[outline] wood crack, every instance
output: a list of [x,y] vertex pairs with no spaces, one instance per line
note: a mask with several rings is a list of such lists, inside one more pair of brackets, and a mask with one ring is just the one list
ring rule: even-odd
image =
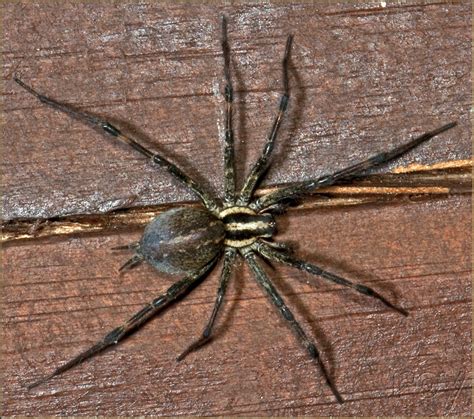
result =
[[[431,166],[412,165],[407,167],[394,169],[391,173],[373,175],[353,179],[349,182],[342,182],[334,186],[319,189],[312,195],[304,199],[298,207],[289,207],[290,212],[323,208],[341,208],[349,206],[371,204],[394,204],[457,194],[471,194],[472,186],[472,160],[460,160],[448,162],[438,163]],[[199,202],[176,202],[176,203],[142,207],[124,208],[102,214],[82,214],[42,219],[19,219],[2,222],[1,243],[6,243],[24,241],[55,236],[62,236],[119,231],[142,228],[159,214],[169,209],[183,206],[200,207]],[[259,196],[272,192],[286,185],[260,188],[255,194]]]

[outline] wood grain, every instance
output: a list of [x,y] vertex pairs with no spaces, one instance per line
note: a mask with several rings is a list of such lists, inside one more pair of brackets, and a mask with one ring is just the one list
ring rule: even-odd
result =
[[[452,167],[471,159],[469,110],[471,106],[471,6],[469,2],[356,3],[279,5],[247,3],[229,6],[114,3],[3,2],[2,66],[4,86],[2,183],[4,224],[49,222],[82,216],[108,220],[117,208],[132,220],[134,212],[193,201],[193,195],[125,147],[41,105],[11,82],[14,73],[46,94],[107,118],[169,157],[214,192],[222,191],[222,66],[219,25],[222,13],[228,16],[237,97],[235,122],[240,179],[261,150],[278,102],[281,57],[287,32],[295,35],[291,75],[293,99],[264,188],[310,178],[338,169],[455,119],[459,126],[373,174],[385,185],[395,168],[407,166]],[[339,407],[318,372],[242,264],[238,264],[214,341],[179,364],[174,359],[201,330],[211,311],[217,285],[218,270],[179,304],[159,316],[119,346],[29,393],[24,387],[102,336],[173,283],[146,265],[120,277],[116,271],[128,255],[109,250],[139,238],[138,223],[119,230],[113,228],[13,242],[3,248],[3,415],[121,415],[292,415],[469,416],[471,412],[471,202],[467,181],[443,194],[403,194],[404,198],[360,202],[356,205],[309,205],[279,218],[280,239],[297,243],[301,255],[323,267],[377,289],[407,309],[411,315],[406,319],[361,296],[282,266],[269,272],[309,335],[316,340],[346,403]],[[408,174],[399,186],[407,188],[414,179]],[[336,198],[315,196],[313,202]]]

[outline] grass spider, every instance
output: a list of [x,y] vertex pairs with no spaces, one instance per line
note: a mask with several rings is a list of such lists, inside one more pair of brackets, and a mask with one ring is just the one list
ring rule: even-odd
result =
[[214,306],[211,315],[200,336],[177,357],[178,362],[210,340],[217,316],[222,304],[235,260],[239,255],[247,262],[256,280],[299,339],[303,347],[318,366],[332,392],[339,403],[344,401],[320,357],[318,348],[304,331],[274,286],[259,260],[260,255],[265,261],[282,263],[352,289],[376,300],[404,316],[409,315],[404,309],[395,305],[371,288],[350,281],[303,260],[294,255],[285,244],[273,240],[276,230],[275,216],[282,213],[291,201],[311,193],[318,189],[363,173],[368,169],[395,159],[433,137],[455,126],[455,122],[447,124],[388,151],[380,153],[361,162],[318,178],[303,181],[290,185],[256,198],[253,193],[269,167],[272,152],[282,120],[286,112],[290,96],[288,69],[293,36],[288,36],[282,63],[283,94],[280,99],[278,110],[262,153],[252,168],[240,189],[236,187],[234,166],[233,109],[233,91],[230,66],[230,50],[227,33],[227,19],[222,17],[222,47],[224,62],[225,135],[224,144],[224,201],[212,196],[174,164],[161,155],[153,152],[105,120],[73,108],[41,94],[15,76],[15,81],[43,103],[91,126],[103,130],[107,135],[127,144],[150,160],[158,167],[166,170],[195,193],[203,203],[203,208],[178,208],[169,210],[156,217],[146,228],[140,241],[119,248],[132,251],[133,255],[119,270],[129,270],[143,262],[149,263],[160,272],[181,276],[181,279],[119,326],[111,331],[95,344],[29,387],[33,388],[79,364],[120,341],[205,278],[222,256],[224,261]]

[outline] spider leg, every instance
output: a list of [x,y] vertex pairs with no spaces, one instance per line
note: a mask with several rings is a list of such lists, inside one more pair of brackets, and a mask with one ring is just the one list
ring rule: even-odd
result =
[[458,123],[452,122],[430,132],[424,134],[387,152],[380,153],[364,161],[348,167],[331,174],[323,176],[317,179],[300,182],[268,194],[257,199],[249,206],[257,211],[263,211],[282,200],[308,194],[319,188],[329,186],[340,180],[359,174],[375,166],[388,162],[401,156],[412,149],[445,131],[454,127]]
[[279,110],[275,119],[268,139],[264,147],[262,154],[257,161],[246,179],[238,200],[239,205],[247,205],[257,184],[268,167],[268,161],[273,149],[282,118],[287,108],[289,97],[289,88],[288,71],[289,59],[293,36],[289,35],[287,39],[286,47],[284,57],[282,62],[283,78],[283,86],[284,92],[280,100]]
[[148,158],[156,165],[165,169],[182,183],[191,189],[201,200],[208,209],[215,214],[217,214],[219,206],[217,202],[192,179],[174,164],[170,162],[160,155],[149,150],[135,140],[125,135],[117,128],[107,121],[87,113],[73,109],[71,106],[61,103],[39,93],[15,76],[13,80],[43,103],[66,114],[75,119],[100,129],[121,141],[129,145],[137,151]]
[[212,338],[211,334],[217,315],[222,303],[227,287],[231,272],[233,262],[234,262],[236,254],[236,249],[228,247],[225,251],[224,266],[221,275],[219,286],[215,303],[211,316],[201,336],[190,345],[177,357],[177,361],[181,361],[190,353],[207,343]]
[[[294,253],[294,249],[289,243],[279,242],[274,241],[270,239],[260,238],[258,242],[256,244],[257,247],[259,243],[262,243],[268,246],[269,248],[278,250],[279,251],[284,252],[288,254],[292,254]],[[255,249],[259,250],[258,248]]]
[[404,309],[396,306],[381,295],[371,288],[360,284],[354,283],[344,278],[326,271],[314,265],[296,258],[283,251],[276,250],[265,243],[261,241],[254,245],[255,250],[267,259],[285,264],[321,277],[334,283],[342,285],[351,288],[360,293],[369,296],[378,300],[390,308],[405,316],[408,316],[408,312]]
[[230,49],[227,34],[227,19],[224,15],[222,18],[222,41],[221,41],[224,60],[224,75],[226,84],[225,86],[224,97],[226,104],[225,127],[224,163],[224,169],[225,195],[224,199],[227,204],[235,204],[235,178],[234,155],[234,135],[232,125],[233,90],[230,70]]
[[136,313],[123,324],[110,332],[99,341],[88,349],[82,352],[72,359],[56,369],[49,375],[39,380],[28,386],[29,390],[61,374],[75,366],[94,356],[105,349],[117,343],[127,336],[133,331],[139,328],[159,311],[175,300],[206,275],[215,264],[218,258],[216,258],[196,273],[186,277],[172,285],[166,292],[155,299]]
[[252,250],[247,249],[241,251],[242,256],[244,257],[252,270],[257,281],[267,293],[271,299],[272,303],[277,307],[281,314],[298,336],[311,357],[317,362],[322,373],[328,385],[339,403],[343,403],[344,402],[336,387],[330,378],[326,368],[319,355],[319,351],[315,345],[307,336],[299,324],[295,319],[292,313],[287,306],[262,268],[258,263]]

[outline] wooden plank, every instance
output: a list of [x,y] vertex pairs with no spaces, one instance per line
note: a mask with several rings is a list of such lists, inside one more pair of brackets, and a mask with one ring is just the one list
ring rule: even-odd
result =
[[272,414],[285,415],[420,415],[424,414],[464,416],[470,411],[471,325],[470,237],[466,234],[470,221],[470,200],[466,197],[419,202],[396,206],[363,206],[346,209],[295,212],[280,219],[281,239],[297,241],[302,256],[330,270],[373,287],[411,312],[407,319],[364,297],[284,267],[269,272],[306,331],[316,339],[339,389],[348,402],[338,407],[317,370],[241,262],[236,269],[214,341],[179,364],[174,358],[197,336],[209,316],[215,296],[218,272],[214,273],[186,299],[157,318],[117,347],[29,393],[24,387],[85,348],[167,288],[172,282],[146,265],[120,277],[116,270],[128,256],[110,251],[111,247],[137,239],[139,233],[43,241],[23,246],[11,246],[4,250],[5,301],[4,306],[4,415],[35,411],[45,415],[204,415]]
[[[171,158],[214,192],[221,190],[223,102],[221,97],[222,63],[219,40],[220,14],[228,15],[236,89],[236,133],[239,179],[259,154],[277,105],[280,89],[280,62],[287,33],[294,33],[291,102],[266,188],[327,173],[455,119],[459,126],[375,174],[403,166],[452,167],[471,159],[469,111],[471,106],[471,3],[355,3],[264,5],[245,3],[225,7],[116,3],[88,4],[14,2],[3,5],[4,148],[8,157],[2,163],[4,220],[13,223],[38,219],[50,221],[81,215],[98,219],[116,208],[129,207],[140,213],[145,207],[188,202],[195,198],[166,175],[113,141],[39,104],[10,80],[14,73],[47,94],[110,119]],[[215,341],[179,364],[174,358],[200,331],[211,310],[217,285],[217,271],[187,298],[114,349],[29,393],[25,386],[89,345],[172,283],[145,265],[119,278],[116,271],[127,256],[108,249],[139,238],[136,229],[36,239],[7,246],[3,252],[4,292],[3,319],[3,415],[297,415],[437,415],[468,416],[471,411],[471,281],[470,197],[463,190],[441,195],[428,194],[420,201],[410,199],[355,206],[341,205],[295,210],[279,220],[281,238],[297,242],[305,257],[350,278],[368,284],[410,310],[407,320],[363,297],[329,284],[311,286],[307,275],[280,267],[271,275],[310,336],[316,339],[346,404],[338,406],[319,374],[242,264],[237,266]]]
[[[449,196],[453,194],[471,194],[472,186],[472,161],[461,161],[457,160],[457,167],[440,170],[424,170],[394,174],[378,175],[367,176],[341,184],[319,189],[313,195],[308,197],[298,205],[298,209],[312,209],[332,207],[342,208],[349,206],[371,204],[390,203],[394,204],[411,200],[415,196],[419,199]],[[143,228],[158,215],[170,209],[185,205],[190,208],[202,207],[200,202],[155,205],[143,207],[113,210],[104,214],[83,214],[75,216],[65,216],[47,220],[31,218],[13,220],[3,223],[2,230],[0,234],[0,243],[9,243],[15,241],[25,241],[54,236],[69,236],[77,234],[100,233],[107,233],[111,231],[129,230],[133,228]],[[262,196],[283,187],[271,187],[261,188],[256,191],[256,196]],[[450,162],[450,167],[455,164]]]
[[471,159],[469,112],[471,104],[470,75],[470,3],[451,4],[447,3],[394,5],[385,8],[355,4],[262,6],[247,4],[228,8],[124,4],[35,4],[13,3],[5,6],[4,49],[5,106],[4,147],[9,157],[3,165],[4,219],[31,217],[43,218],[84,213],[103,213],[117,207],[152,205],[196,199],[161,170],[155,170],[139,156],[100,134],[42,105],[10,79],[14,73],[46,94],[111,119],[122,128],[136,134],[216,192],[222,190],[222,141],[223,132],[222,57],[220,46],[220,14],[228,14],[236,88],[236,144],[240,179],[261,150],[277,107],[281,74],[280,63],[287,33],[295,33],[291,75],[292,98],[288,117],[284,124],[267,184],[280,184],[310,178],[343,167],[455,119],[459,126],[381,171],[413,163],[428,164],[450,160]]

